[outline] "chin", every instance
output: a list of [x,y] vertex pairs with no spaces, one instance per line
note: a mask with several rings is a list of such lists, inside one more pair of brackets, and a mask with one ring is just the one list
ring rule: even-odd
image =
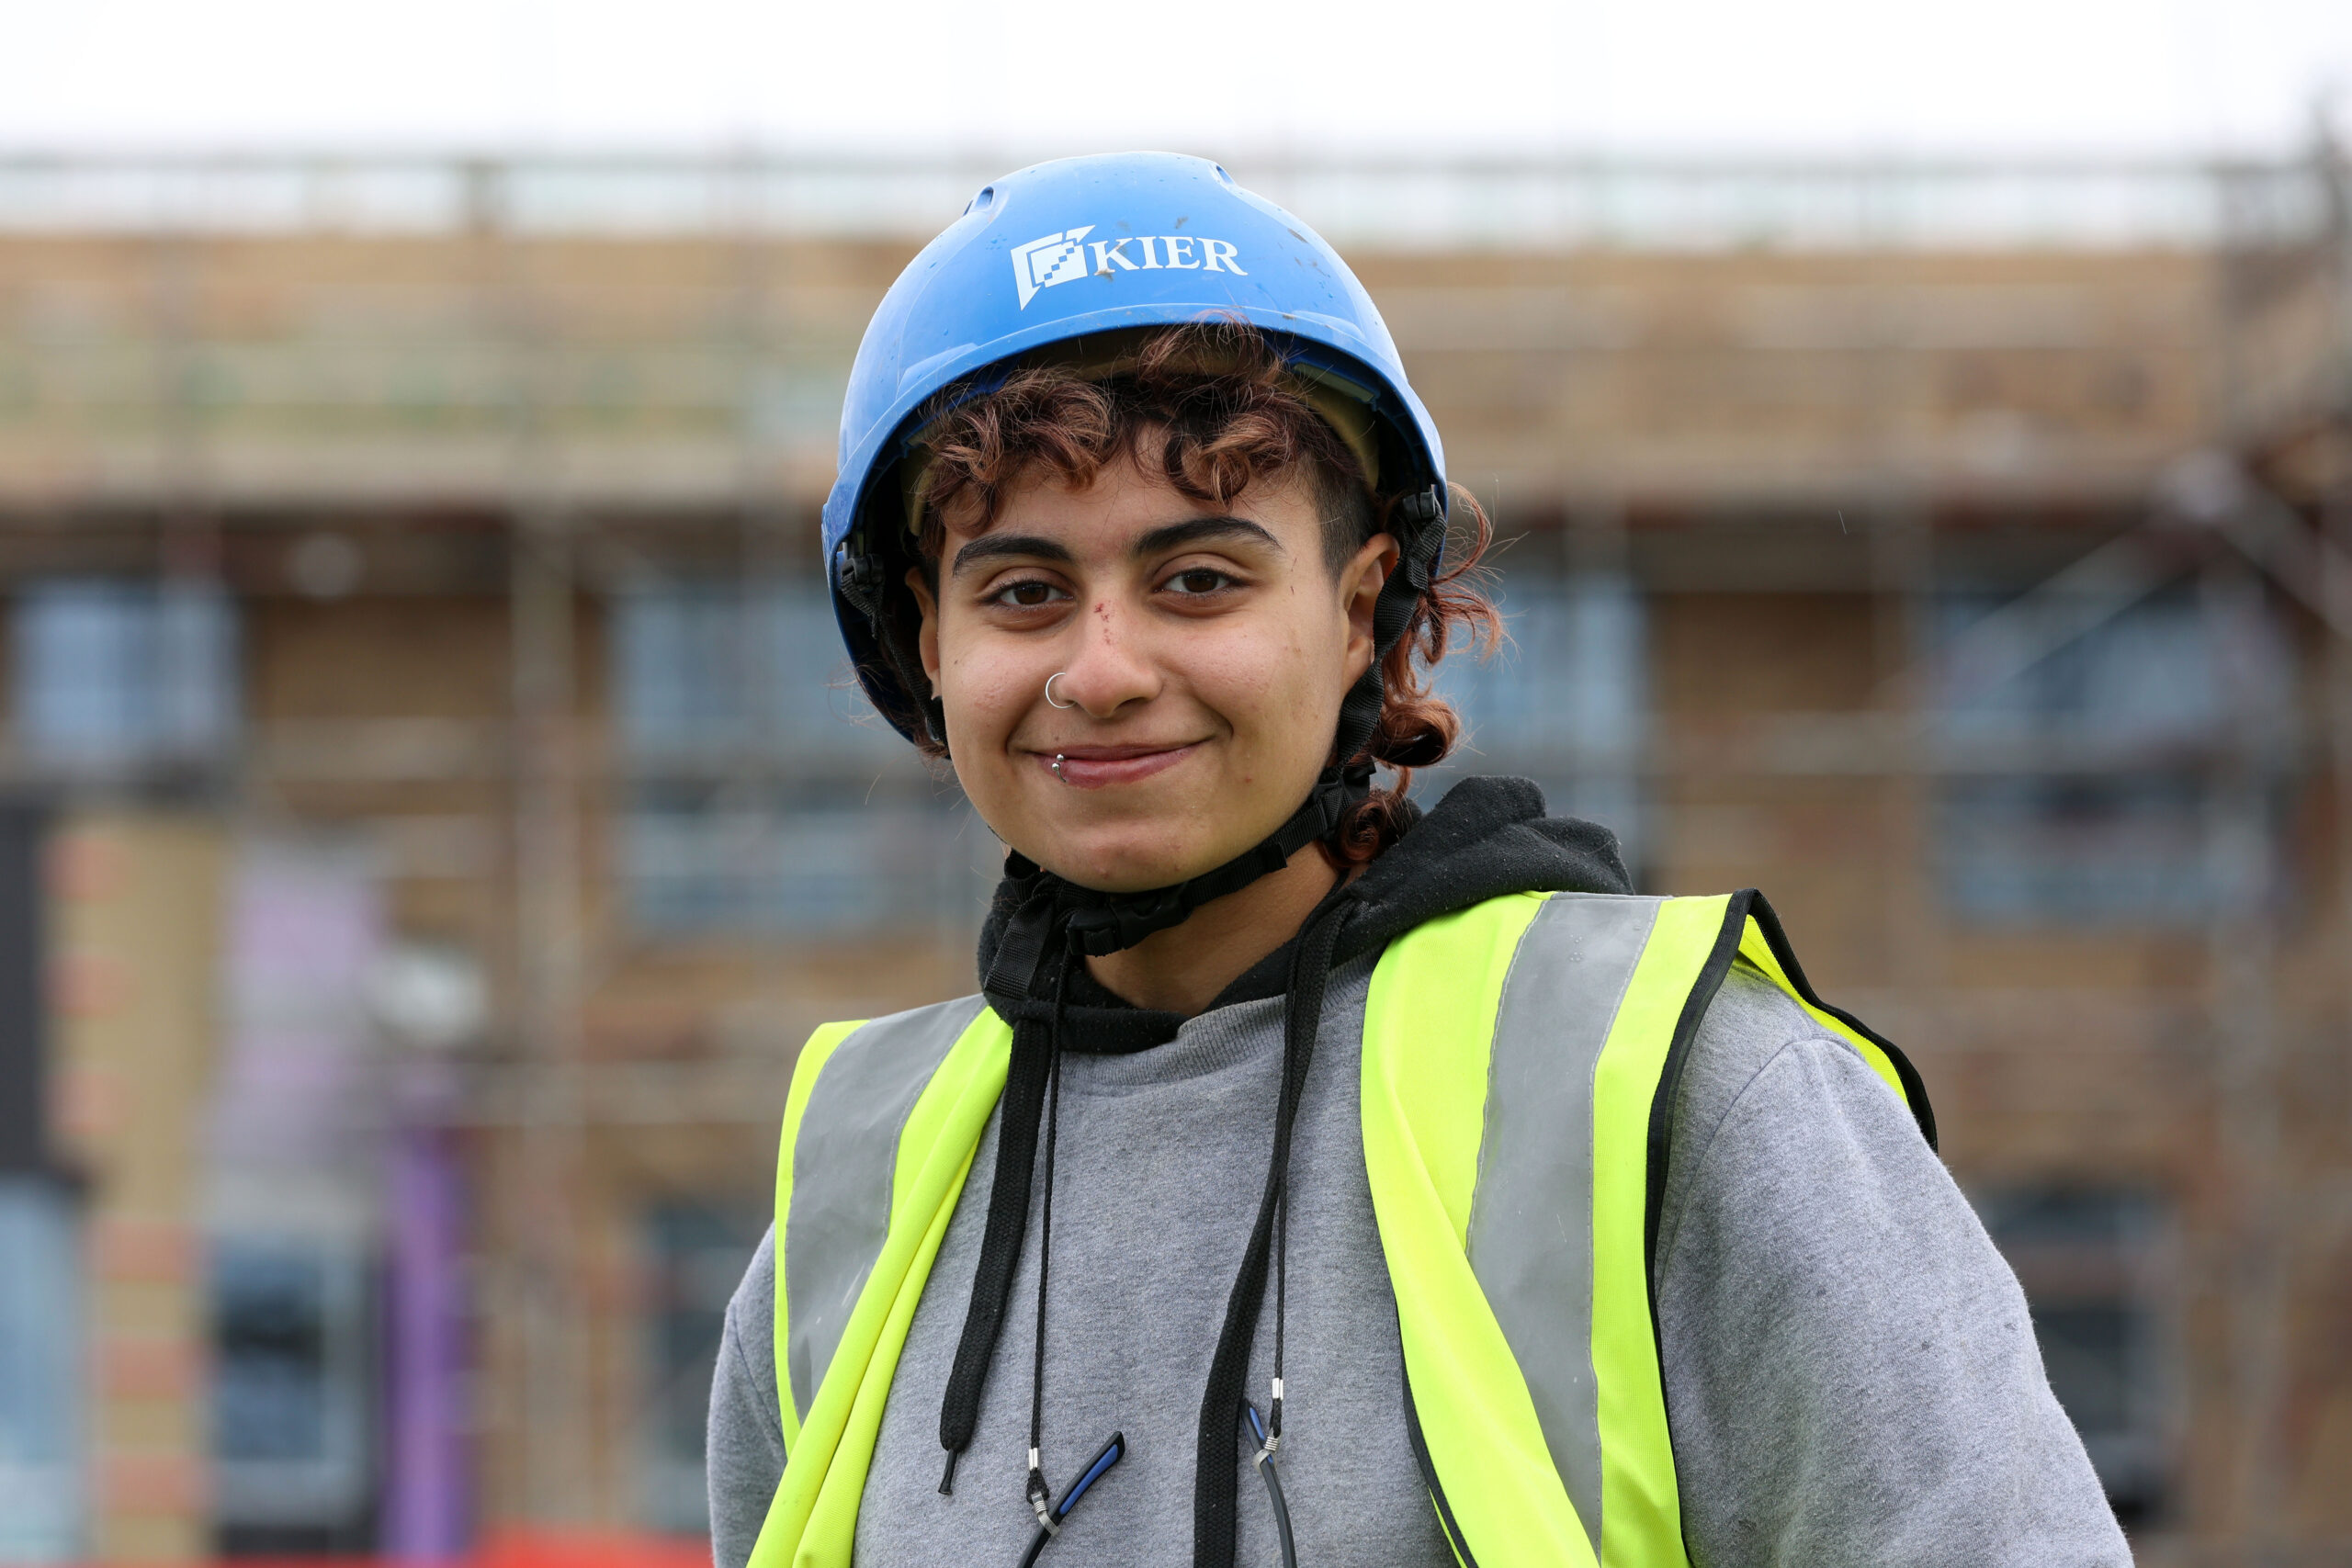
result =
[[1101,839],[1080,834],[1046,847],[1044,854],[1031,853],[1030,858],[1070,882],[1102,892],[1132,894],[1170,886],[1216,868],[1238,851],[1221,852],[1215,847],[1172,843],[1163,834],[1146,838],[1124,833]]

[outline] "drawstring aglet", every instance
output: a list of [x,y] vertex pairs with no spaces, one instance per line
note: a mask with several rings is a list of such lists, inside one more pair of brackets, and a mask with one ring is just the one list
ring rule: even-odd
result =
[[1270,1458],[1278,1450],[1282,1436],[1283,1409],[1284,1395],[1284,1380],[1280,1377],[1272,1379],[1268,1428],[1263,1449]]
[[940,1495],[952,1496],[954,1479],[961,1450],[950,1449],[948,1452],[944,1474],[938,1489]]
[[1042,1472],[1039,1450],[1033,1448],[1028,1450],[1029,1467],[1026,1494],[1040,1526],[1049,1539],[1058,1534],[1058,1523],[1053,1517],[1049,1506],[1050,1489]]

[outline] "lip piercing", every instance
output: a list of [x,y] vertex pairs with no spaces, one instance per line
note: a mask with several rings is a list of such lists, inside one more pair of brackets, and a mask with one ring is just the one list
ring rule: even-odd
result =
[[1068,709],[1078,705],[1073,702],[1057,700],[1054,691],[1054,682],[1065,675],[1067,671],[1061,671],[1048,677],[1045,684],[1044,696],[1049,705],[1057,709]]
[[1064,755],[1057,753],[1050,763],[1050,769],[1061,782],[1069,783],[1063,772]]

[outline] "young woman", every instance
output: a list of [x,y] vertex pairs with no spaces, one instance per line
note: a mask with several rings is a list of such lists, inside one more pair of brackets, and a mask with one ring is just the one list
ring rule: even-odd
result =
[[1424,816],[1404,794],[1410,771],[1445,757],[1458,726],[1426,678],[1450,647],[1494,628],[1472,579],[1485,519],[1444,482],[1440,445],[1370,300],[1328,245],[1206,163],[1160,154],[1051,163],[1006,177],[909,266],[869,327],[854,372],[825,537],[843,636],[878,710],[955,776],[1012,855],[979,945],[979,995],[814,1035],[784,1109],[775,1224],[730,1308],[713,1397],[708,1473],[719,1563],[1443,1564],[2124,1563],[2129,1556],[2075,1434],[2047,1389],[2020,1292],[1934,1154],[1927,1099],[1899,1051],[1815,998],[1760,897],[1638,898],[1605,829],[1550,817],[1524,781],[1469,778]]

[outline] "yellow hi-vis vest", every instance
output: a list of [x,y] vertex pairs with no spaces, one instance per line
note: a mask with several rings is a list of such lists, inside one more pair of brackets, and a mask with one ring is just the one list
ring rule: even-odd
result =
[[[1426,923],[1388,944],[1369,984],[1362,1055],[1361,1116],[1366,1171],[1402,1336],[1408,1433],[1446,1534],[1464,1565],[1660,1568],[1687,1564],[1652,1295],[1654,1247],[1679,1068],[1705,1009],[1737,955],[1749,960],[1905,1099],[1931,1144],[1934,1122],[1917,1077],[1896,1048],[1815,997],[1761,897],[1748,892],[1708,898],[1526,893],[1498,897]],[[879,1423],[912,1317],[1007,1072],[1012,1031],[976,997],[886,1018],[820,1028],[801,1052],[786,1106],[776,1176],[775,1348],[787,1462],[751,1559],[752,1568],[846,1568]]]

